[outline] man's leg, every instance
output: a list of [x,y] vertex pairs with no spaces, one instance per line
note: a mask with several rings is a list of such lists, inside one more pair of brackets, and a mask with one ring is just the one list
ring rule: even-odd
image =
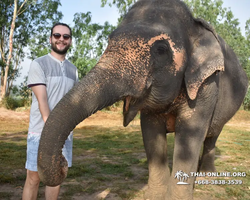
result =
[[22,199],[25,200],[36,200],[37,198],[38,191],[40,180],[38,174],[38,172],[34,172],[34,171],[27,170],[27,175],[23,191]]
[[58,198],[59,193],[60,189],[60,184],[59,186],[53,187],[46,186],[45,193],[45,199],[48,200],[57,200]]

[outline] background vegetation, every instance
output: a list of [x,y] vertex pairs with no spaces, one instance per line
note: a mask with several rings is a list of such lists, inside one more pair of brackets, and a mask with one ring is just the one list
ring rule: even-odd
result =
[[[50,51],[50,46],[48,39],[50,32],[50,28],[55,21],[61,21],[63,14],[57,10],[61,5],[60,0],[2,0],[0,3],[0,22],[1,26],[0,37],[0,50],[1,54],[0,61],[0,76],[1,76],[0,99],[1,103],[10,102],[9,97],[6,101],[4,98],[14,94],[13,100],[18,99],[27,99],[21,102],[27,103],[30,93],[26,85],[26,78],[20,86],[14,86],[13,82],[20,74],[22,69],[20,65],[24,57],[34,59],[46,54]],[[250,79],[250,18],[245,25],[245,33],[239,28],[239,20],[235,18],[230,8],[223,8],[223,0],[183,0],[189,7],[195,17],[204,19],[213,25],[217,32],[222,36],[237,55],[243,68]],[[75,64],[79,71],[79,77],[82,78],[96,64],[107,45],[107,40],[108,36],[116,27],[107,22],[103,24],[94,23],[90,12],[85,13],[75,13],[73,22],[74,22],[73,28],[74,41],[76,41],[71,49],[69,56],[69,60]],[[117,26],[131,6],[137,1],[135,0],[100,0],[100,6],[114,6],[118,8],[120,15]],[[244,102],[244,109],[250,109],[250,92],[248,89],[248,93]],[[6,77],[7,83],[3,83]],[[10,37],[13,33],[13,38]]]

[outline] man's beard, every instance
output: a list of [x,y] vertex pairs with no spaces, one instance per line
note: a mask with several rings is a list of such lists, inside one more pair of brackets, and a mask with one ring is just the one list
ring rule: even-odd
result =
[[70,47],[70,44],[67,45],[67,47],[66,45],[64,49],[60,50],[58,49],[56,45],[60,43],[61,42],[54,42],[56,43],[51,43],[51,49],[55,52],[61,55],[65,55]]

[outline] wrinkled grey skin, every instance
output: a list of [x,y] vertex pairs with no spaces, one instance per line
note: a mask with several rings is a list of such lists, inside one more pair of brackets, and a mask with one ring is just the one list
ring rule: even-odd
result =
[[[149,172],[148,189],[145,193],[145,199],[156,200],[192,199],[194,178],[190,176],[187,181],[188,185],[177,185],[178,179],[174,178],[176,172],[180,170],[188,174],[198,171],[198,166],[200,171],[215,171],[214,163],[215,143],[224,125],[235,113],[239,108],[246,93],[248,80],[234,53],[224,41],[218,36],[210,25],[202,20],[193,18],[191,14],[183,2],[175,0],[141,0],[134,5],[118,28],[110,35],[108,47],[98,63],[59,103],[51,113],[44,127],[39,148],[38,165],[38,170],[41,180],[47,185],[54,186],[60,184],[66,176],[67,169],[65,160],[62,154],[62,147],[69,133],[79,123],[95,112],[120,100],[124,100],[124,126],[128,125],[139,111],[141,112],[141,124],[143,139],[148,161]],[[168,167],[166,133],[175,132],[175,139],[172,174]],[[203,154],[199,163],[199,151],[204,144]]]

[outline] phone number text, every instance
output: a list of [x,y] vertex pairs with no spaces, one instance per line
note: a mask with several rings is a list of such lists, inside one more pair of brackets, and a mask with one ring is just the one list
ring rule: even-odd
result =
[[197,180],[196,179],[195,184],[202,185],[239,185],[243,184],[243,181],[241,180]]

